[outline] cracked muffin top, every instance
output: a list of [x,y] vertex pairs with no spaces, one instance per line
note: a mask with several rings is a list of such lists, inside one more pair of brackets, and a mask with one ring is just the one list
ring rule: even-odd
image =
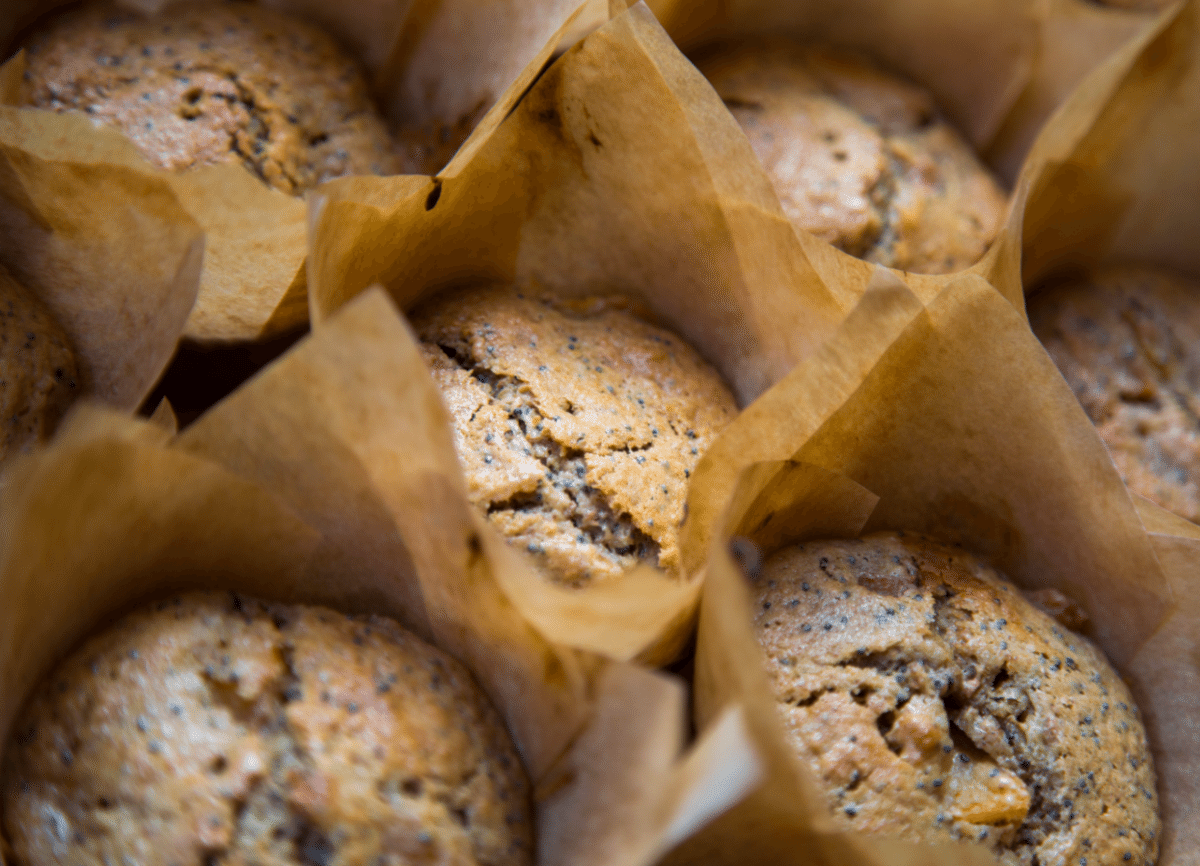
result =
[[349,617],[323,608],[262,603],[232,593],[190,593],[140,609],[82,645],[43,682],[18,719],[4,759],[4,828],[18,865],[57,863],[300,864],[440,863],[514,866],[533,862],[528,782],[503,724],[466,671],[454,660],[382,617]]
[[565,303],[502,286],[441,295],[411,315],[424,355],[453,419],[456,444],[471,498],[500,532],[534,556],[549,580],[576,587],[617,575],[642,561],[675,574],[680,560],[677,540],[690,476],[704,451],[737,412],[733,396],[714,369],[676,335],[641,320],[623,308],[628,302],[617,297]]
[[1028,299],[1030,324],[1096,426],[1128,488],[1192,522],[1200,522],[1200,288],[1200,284],[1165,271],[1128,267],[1106,269],[1060,284]]
[[177,3],[150,17],[109,3],[89,4],[52,21],[28,41],[24,96],[26,104],[60,111],[76,109],[121,130],[150,162],[170,170],[237,161],[275,189],[295,196],[325,180],[349,174],[391,174],[398,170],[389,135],[371,100],[362,70],[331,38],[306,23],[255,5],[223,1]]
[[754,576],[755,626],[767,656],[767,669],[792,746],[823,789],[836,825],[842,829],[896,836],[915,842],[969,840],[988,846],[1005,864],[1152,864],[1157,856],[1160,827],[1154,776],[1144,729],[1127,687],[1095,647],[1036,608],[995,570],[963,551],[912,534],[882,533],[855,540],[808,543],[783,550],[766,560]]
[[77,368],[74,354],[63,330],[35,296],[0,267],[0,462],[48,437],[74,397],[77,384]]
[[774,40],[727,43],[695,61],[743,129],[772,182],[786,215],[794,224],[854,256],[901,270],[934,274],[960,271],[978,261],[1001,229],[1008,197],[958,133],[942,119],[927,92],[875,67],[855,55]]

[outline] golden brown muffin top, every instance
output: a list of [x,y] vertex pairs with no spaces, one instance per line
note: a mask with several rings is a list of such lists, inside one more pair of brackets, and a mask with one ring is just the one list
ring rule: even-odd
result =
[[923,273],[949,273],[969,267],[981,257],[1000,230],[1007,207],[1007,195],[961,137],[939,115],[930,94],[852,54],[776,40],[747,40],[716,47],[696,61],[743,129],[773,183],[786,215],[797,225],[850,254],[894,268]]
[[74,398],[77,386],[77,368],[73,352],[62,329],[36,297],[0,266],[0,461],[47,438]]
[[295,196],[323,181],[348,174],[390,174],[398,170],[390,137],[370,98],[362,70],[331,38],[309,24],[256,5],[230,2],[188,2],[175,4],[150,17],[105,2],[86,5],[50,22],[30,40],[23,96],[27,104],[58,110],[77,109],[122,130],[146,158],[160,167],[175,170],[237,160],[274,188]]
[[1163,270],[1124,267],[1106,269],[1064,282],[1030,298],[1028,308],[1031,325],[1098,430],[1128,488],[1185,518],[1200,523],[1200,283]]
[[793,748],[823,786],[838,828],[928,842],[963,839],[985,844],[1008,864],[1152,864],[1157,857],[1160,828],[1155,780],[1145,732],[1127,687],[1089,640],[1070,632],[1030,604],[998,572],[963,550],[904,533],[882,533],[855,540],[808,543],[783,550],[766,560],[754,580],[757,633],[768,658],[767,669]]
[[454,420],[456,444],[471,498],[503,534],[538,558],[552,580],[575,586],[621,573],[640,561],[674,572],[679,568],[678,534],[690,476],[704,451],[736,413],[734,399],[716,371],[677,336],[637,318],[610,299],[593,299],[568,306],[537,295],[499,286],[440,295],[411,316],[426,358]]
[[354,866],[365,863],[526,864],[533,862],[528,782],[503,725],[467,672],[454,660],[382,617],[349,617],[323,608],[264,603],[231,593],[189,593],[140,609],[82,645],[43,682],[21,715],[4,757],[4,827],[19,864],[177,863]]

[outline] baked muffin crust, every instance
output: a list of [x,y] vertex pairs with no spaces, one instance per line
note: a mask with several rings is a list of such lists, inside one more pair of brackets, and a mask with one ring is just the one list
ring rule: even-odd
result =
[[798,226],[852,255],[890,267],[922,273],[948,273],[964,269],[980,259],[1003,224],[1008,197],[958,133],[941,118],[929,94],[849,53],[773,40],[750,40],[718,46],[697,59],[697,64],[741,126],[772,181],[786,215]]
[[532,847],[528,782],[503,725],[462,666],[383,617],[349,617],[323,608],[261,603],[235,594],[187,594],[136,611],[74,652],[39,688],[15,726],[4,760],[4,826],[18,863],[28,866],[52,863],[304,864],[530,864]]
[[767,559],[753,584],[756,630],[768,658],[767,669],[792,745],[824,788],[835,824],[847,830],[893,835],[913,841],[971,840],[988,846],[1007,864],[1153,864],[1160,830],[1154,774],[1144,731],[1128,689],[1089,640],[1066,631],[1027,601],[999,573],[966,552],[918,536],[882,532],[859,540],[818,542],[788,548]]
[[77,385],[77,369],[73,352],[62,329],[36,297],[0,266],[0,462],[48,437],[74,397]]
[[327,179],[349,174],[390,174],[398,167],[388,132],[372,103],[362,70],[330,37],[306,23],[256,5],[223,1],[174,3],[150,18],[108,2],[86,5],[53,21],[33,36],[28,45],[24,95],[26,104],[61,111],[75,108],[121,130],[150,162],[167,169],[180,169],[237,160],[274,188],[295,196]]
[[1200,522],[1200,335],[1200,284],[1169,272],[1144,268],[1109,268],[1062,283],[1032,297],[1027,305],[1031,325],[1094,424],[1128,488],[1192,522]]
[[608,300],[598,299],[567,305],[501,286],[441,295],[411,316],[428,364],[454,420],[456,444],[472,500],[503,534],[535,556],[551,579],[574,587],[617,575],[641,561],[672,572],[680,566],[677,535],[691,473],[707,446],[736,413],[734,399],[716,372],[677,336],[643,321]]

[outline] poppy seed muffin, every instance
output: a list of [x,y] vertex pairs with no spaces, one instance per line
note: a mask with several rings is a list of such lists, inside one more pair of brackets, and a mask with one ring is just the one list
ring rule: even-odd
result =
[[0,461],[48,437],[75,395],[77,372],[74,354],[62,329],[35,296],[0,267]]
[[618,575],[641,561],[674,573],[680,565],[677,537],[691,473],[716,434],[737,414],[733,397],[716,372],[677,336],[647,323],[616,305],[616,299],[594,299],[569,306],[501,286],[443,294],[411,315],[425,358],[453,418],[455,439],[471,498],[501,533],[533,555],[551,580],[575,587]]
[[467,672],[454,660],[382,617],[349,617],[323,608],[264,603],[229,593],[192,593],[142,608],[83,644],[38,688],[17,722],[4,759],[4,828],[18,863],[27,866],[55,863],[351,864],[378,863],[530,864],[532,843],[528,782],[503,725]]
[[1125,483],[1133,491],[1192,522],[1200,522],[1200,352],[1200,284],[1162,270],[1124,267],[1101,270],[1060,284],[1030,298],[1027,312],[1033,329],[1095,425]]
[[1007,195],[961,137],[940,116],[928,93],[867,63],[855,55],[774,40],[759,40],[725,44],[697,59],[697,64],[743,129],[772,182],[785,212],[794,224],[854,256],[894,268],[921,273],[950,273],[970,266],[980,259],[1001,228],[1007,207]]
[[396,163],[387,129],[372,103],[361,68],[328,36],[306,23],[259,6],[225,1],[174,3],[151,17],[109,3],[89,4],[54,20],[28,41],[24,96],[26,104],[60,111],[76,109],[121,130],[150,162],[170,171],[237,160],[273,188],[295,196],[325,180],[349,174],[395,174]]
[[855,540],[808,543],[783,550],[766,560],[754,581],[756,631],[768,657],[767,670],[793,747],[824,791],[836,825],[841,829],[895,836],[919,843],[968,839],[987,846],[1006,864],[1153,864],[1160,830],[1154,774],[1145,733],[1127,687],[1089,640],[1068,632],[1028,602],[999,573],[964,551],[913,535],[882,533]]

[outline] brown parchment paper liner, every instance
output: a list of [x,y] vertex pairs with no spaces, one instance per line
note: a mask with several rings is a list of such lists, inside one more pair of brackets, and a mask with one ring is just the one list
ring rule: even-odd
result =
[[[396,127],[417,139],[436,142],[433,170],[441,167],[481,116],[583,0],[348,0],[333,4],[318,0],[268,0],[267,5],[311,18],[343,40],[366,64],[381,106]],[[224,342],[262,339],[305,323],[308,316],[305,278],[306,232],[304,200],[271,189],[240,164],[221,164],[177,174],[158,172],[172,187],[187,212],[203,227],[207,245],[199,297],[185,335],[197,341]],[[0,22],[0,47],[11,52],[10,41],[39,16],[62,4],[61,0],[14,0]],[[129,165],[129,161],[106,153],[91,125],[74,125],[64,143],[92,156],[98,164]],[[63,137],[63,119],[46,110],[23,108],[24,123],[46,136]],[[0,79],[19,80],[24,62],[19,54],[5,63]],[[166,4],[166,0],[122,0],[126,5],[150,12]],[[0,87],[0,102],[15,106],[16,89]]]
[[987,148],[987,159],[1000,174],[1011,182],[1015,179],[1037,133],[1054,111],[1092,70],[1153,24],[1156,14],[1146,10],[1124,10],[1092,0],[1040,0],[1038,7],[1039,29],[1039,47],[1030,81]]
[[[817,348],[853,304],[862,263],[792,229],[746,139],[711,87],[670,41],[644,4],[613,3],[607,23],[574,45],[533,82],[541,64],[531,64],[445,170],[433,178],[357,178],[327,183],[313,196],[309,281],[313,320],[319,326],[328,314],[374,282],[382,284],[405,310],[446,287],[491,281],[536,285],[568,297],[616,291],[637,296],[665,324],[683,336],[720,370],[743,406]],[[560,642],[627,659],[641,645],[655,647],[648,658],[661,662],[686,639],[689,615],[700,589],[692,570],[681,584],[641,569],[619,583],[573,592],[544,583],[507,589],[540,630]],[[581,618],[590,611],[595,625],[583,628]]]
[[790,756],[767,684],[744,581],[726,550],[735,534],[755,540],[764,556],[789,543],[893,529],[930,533],[983,555],[1024,588],[1058,587],[1083,605],[1092,619],[1088,632],[1131,683],[1144,713],[1157,761],[1165,827],[1161,865],[1188,863],[1195,850],[1199,733],[1187,715],[1200,703],[1200,668],[1194,574],[1200,550],[1200,529],[1128,495],[1086,416],[1015,308],[981,278],[963,274],[925,305],[893,275],[881,268],[873,285],[833,339],[743,413],[702,460],[695,475],[707,475],[726,496],[692,506],[685,530],[710,545],[696,654],[696,714],[701,731],[740,713],[739,734],[755,757],[735,763],[760,770],[760,786],[677,850],[667,862],[871,863],[878,864],[992,862],[985,850],[956,845],[918,846],[833,831],[805,768]]
[[466,500],[446,425],[413,418],[413,404],[441,411],[433,384],[423,375],[416,342],[388,300],[376,291],[354,303],[177,438],[164,420],[136,421],[89,406],[77,408],[51,446],[10,463],[0,492],[0,743],[36,679],[78,640],[136,601],[186,588],[223,586],[274,599],[322,603],[350,612],[376,612],[396,617],[467,664],[507,721],[535,785],[540,864],[646,864],[728,800],[724,793],[697,804],[687,797],[711,760],[710,750],[682,757],[685,711],[682,687],[665,676],[550,643],[528,624],[505,595],[503,574],[527,568],[474,512]]
[[[124,410],[134,410],[148,393],[171,358],[196,297],[203,249],[201,230],[181,206],[168,184],[125,159],[125,140],[90,133],[90,125],[80,117],[64,118],[52,129],[31,119],[29,114],[0,105],[0,266],[39,297],[66,332],[78,360],[79,380],[76,393]],[[88,137],[87,145],[69,143],[72,136]],[[0,72],[0,92],[10,84]]]
[[[1200,213],[1200,178],[1194,170],[1200,150],[1195,133],[1200,117],[1200,7],[1189,1],[1165,11],[1149,29],[1128,44],[1082,83],[1038,137],[1021,177],[1023,201],[1013,213],[1004,240],[988,254],[993,268],[1006,274],[1020,274],[1027,292],[1063,272],[1112,263],[1139,263],[1162,266],[1200,277],[1200,259],[1195,246],[1195,231]],[[1002,282],[1005,290],[1021,284],[1009,277]]]

